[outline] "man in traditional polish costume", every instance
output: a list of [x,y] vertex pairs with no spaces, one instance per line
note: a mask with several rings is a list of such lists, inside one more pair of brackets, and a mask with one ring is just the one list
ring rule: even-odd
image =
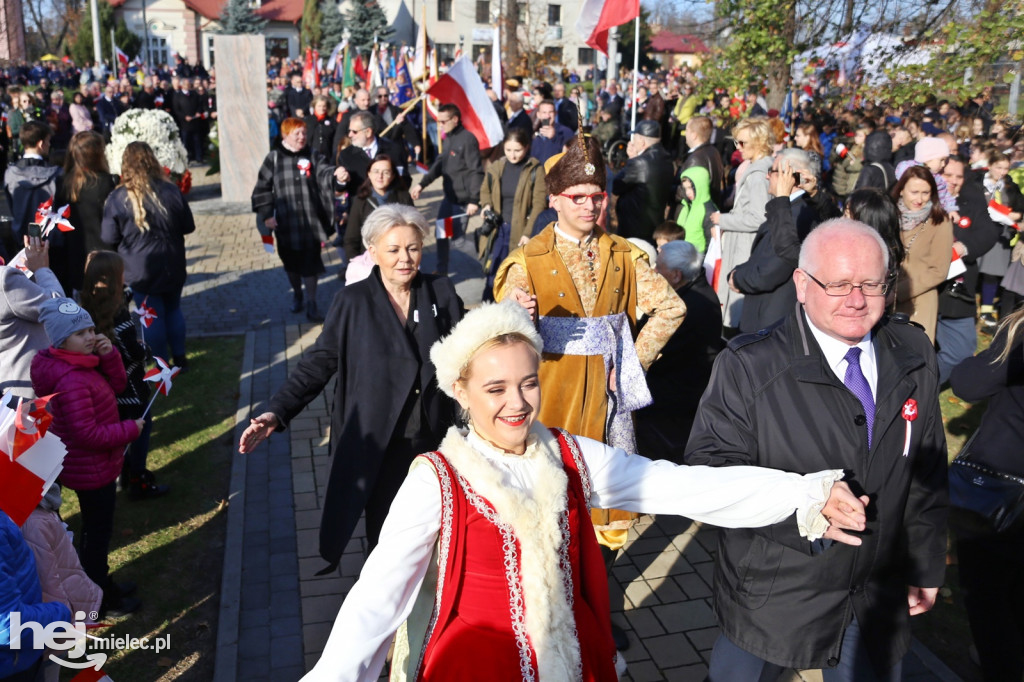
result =
[[[558,400],[547,400],[538,418],[544,423],[632,452],[636,450],[631,413],[652,403],[643,375],[683,320],[686,307],[669,283],[650,265],[644,252],[623,238],[607,233],[599,225],[608,208],[606,168],[597,140],[581,135],[571,141],[566,152],[546,170],[547,192],[559,219],[507,258],[495,278],[495,298],[500,301],[518,287],[537,298],[540,332],[546,346],[540,370],[542,384],[558,390]],[[614,509],[594,509],[593,519],[608,569],[637,515]],[[637,308],[649,317],[641,332],[637,333]],[[624,650],[629,644],[621,630],[616,633],[616,644]]]
[[341,608],[320,660],[304,681],[374,681],[383,669],[393,634],[397,633],[391,680],[444,681],[616,682],[616,650],[610,635],[606,576],[589,516],[591,504],[680,515],[727,527],[771,524],[790,519],[804,537],[859,543],[839,528],[861,529],[865,526],[864,501],[854,497],[837,470],[802,475],[750,467],[686,467],[647,458],[557,429],[550,430],[535,420],[542,403],[538,371],[543,343],[529,315],[515,303],[486,304],[468,313],[448,337],[434,344],[430,353],[440,388],[460,404],[468,425],[451,428],[437,450],[417,457],[389,512],[378,543]]

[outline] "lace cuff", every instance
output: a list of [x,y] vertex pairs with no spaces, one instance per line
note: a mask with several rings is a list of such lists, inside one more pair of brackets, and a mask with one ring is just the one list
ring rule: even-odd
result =
[[840,469],[825,471],[804,475],[800,478],[804,481],[806,498],[796,511],[796,517],[799,531],[801,536],[812,542],[821,538],[829,527],[829,523],[821,513],[829,497],[832,485],[844,478],[844,471]]

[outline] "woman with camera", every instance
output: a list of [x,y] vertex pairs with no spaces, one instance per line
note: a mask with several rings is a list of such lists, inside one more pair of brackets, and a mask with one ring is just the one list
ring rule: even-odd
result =
[[484,288],[484,300],[492,300],[492,286],[498,266],[513,248],[519,248],[531,238],[531,229],[540,213],[547,207],[547,195],[544,169],[540,161],[531,156],[531,136],[529,130],[513,126],[506,134],[503,142],[504,158],[492,163],[487,169],[481,191],[484,221],[481,233],[487,240],[482,252],[487,281]]

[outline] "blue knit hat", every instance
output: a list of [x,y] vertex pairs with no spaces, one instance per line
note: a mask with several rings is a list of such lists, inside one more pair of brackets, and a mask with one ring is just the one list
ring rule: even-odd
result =
[[39,321],[43,324],[52,346],[59,347],[75,332],[95,326],[90,314],[70,298],[52,298],[44,301],[40,306]]

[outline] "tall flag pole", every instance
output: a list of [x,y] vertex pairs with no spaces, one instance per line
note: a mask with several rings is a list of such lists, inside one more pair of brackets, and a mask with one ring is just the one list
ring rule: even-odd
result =
[[501,57],[500,28],[500,21],[495,23],[493,31],[492,56],[491,59],[491,88],[496,94],[499,102],[503,100],[503,83]]

